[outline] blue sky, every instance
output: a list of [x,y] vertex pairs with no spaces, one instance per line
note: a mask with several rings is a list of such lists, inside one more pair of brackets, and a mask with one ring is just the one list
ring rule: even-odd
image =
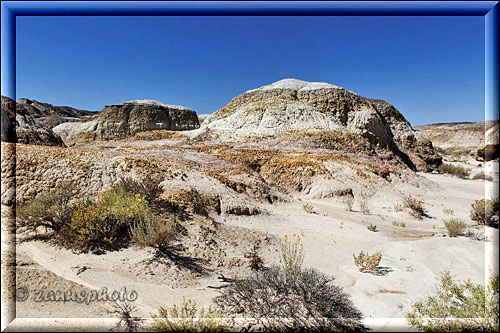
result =
[[192,108],[200,113],[210,113],[222,107],[240,93],[285,78],[327,82],[344,87],[366,97],[383,99],[393,104],[413,125],[440,122],[484,120],[484,17],[190,17],[54,17],[18,16],[16,30],[16,98],[25,97],[57,105],[67,105],[82,109],[99,110],[106,105],[134,99],[151,99]]

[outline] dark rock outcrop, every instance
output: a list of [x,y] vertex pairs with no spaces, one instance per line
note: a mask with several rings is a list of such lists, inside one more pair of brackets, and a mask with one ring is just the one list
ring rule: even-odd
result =
[[24,98],[21,98],[17,100],[18,107],[23,109],[28,114],[38,123],[48,127],[52,128],[62,123],[79,121],[92,120],[99,112],[76,109],[68,106],[57,106],[37,101]]
[[2,141],[28,144],[54,146],[65,146],[60,136],[56,134],[48,127],[36,121],[30,113],[31,109],[25,107],[25,104],[15,102],[11,99],[5,96],[1,96],[2,102],[1,104],[2,108]]

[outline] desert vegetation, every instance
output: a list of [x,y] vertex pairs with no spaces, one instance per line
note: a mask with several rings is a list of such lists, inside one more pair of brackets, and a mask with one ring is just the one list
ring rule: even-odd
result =
[[302,208],[303,208],[303,209],[306,213],[313,214],[315,213],[315,209],[313,205],[307,203],[305,204],[304,204]]
[[471,204],[470,217],[472,221],[476,221],[480,225],[489,225],[487,226],[498,228],[499,224],[499,198],[497,197],[492,199],[485,199],[477,200]]
[[367,252],[362,251],[357,255],[353,254],[354,262],[355,264],[361,272],[371,272],[375,270],[378,266],[382,258],[382,256],[381,252],[377,252],[371,255]]
[[457,218],[451,218],[443,221],[448,233],[449,238],[450,237],[456,237],[463,234],[463,233],[467,227],[467,225],[464,220]]
[[439,284],[434,295],[427,298],[426,300],[418,301],[412,304],[412,309],[407,314],[407,319],[409,324],[416,327],[420,330],[434,332],[465,332],[469,331],[498,332],[499,328],[499,280],[498,273],[492,275],[486,288],[482,285],[473,283],[469,281],[463,282],[455,280],[449,272],[445,272],[442,276]]
[[230,326],[225,320],[222,312],[211,306],[205,308],[197,309],[196,301],[189,299],[188,300],[184,299],[182,304],[178,306],[174,305],[169,308],[159,307],[159,314],[153,316],[153,323],[150,328],[150,331],[157,332],[222,332],[230,330]]
[[406,223],[404,222],[393,221],[392,224],[394,226],[398,226],[403,228],[406,227]]
[[365,214],[365,215],[370,213],[370,210],[368,205],[368,201],[370,197],[370,195],[366,192],[361,192],[358,197],[358,202],[362,213]]
[[314,269],[302,267],[304,256],[304,252],[300,236],[294,235],[290,238],[286,235],[280,240],[281,254],[281,266],[273,266],[261,270],[244,278],[231,281],[228,285],[221,289],[221,295],[217,296],[214,301],[223,311],[232,317],[243,318],[252,318],[259,329],[266,331],[315,330],[340,331],[365,329],[361,323],[362,315],[355,307],[347,294],[339,287],[332,285],[333,278],[326,275]]
[[373,232],[377,232],[378,231],[377,226],[370,223],[367,227],[368,230]]
[[412,195],[409,195],[404,198],[402,205],[401,204],[402,209],[406,209],[409,215],[417,219],[422,219],[422,217],[426,215],[426,211],[424,207],[423,206],[423,201],[411,196]]
[[455,166],[451,164],[446,163],[442,163],[438,168],[438,172],[444,174],[449,174],[455,176],[459,178],[466,179],[468,178],[470,173],[470,169],[467,169],[460,166]]
[[48,193],[43,193],[19,207],[16,218],[18,231],[33,237],[40,235],[46,238],[51,238],[58,244],[78,252],[90,252],[110,250],[114,250],[127,245],[132,242],[140,246],[149,246],[154,247],[161,251],[165,251],[174,234],[175,220],[167,211],[158,212],[155,191],[151,181],[142,182],[127,180],[117,186],[102,192],[94,199],[89,198],[77,200],[73,198],[74,192],[71,184],[67,183]]
[[471,178],[474,180],[479,180],[494,181],[494,178],[489,174],[485,174],[485,172],[484,171],[480,171],[480,172],[476,174]]

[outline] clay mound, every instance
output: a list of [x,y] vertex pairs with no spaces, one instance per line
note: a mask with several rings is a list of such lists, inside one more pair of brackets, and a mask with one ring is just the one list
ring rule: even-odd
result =
[[24,104],[17,103],[5,96],[1,96],[1,113],[2,121],[1,138],[2,142],[11,142],[28,144],[54,146],[65,146],[60,136],[56,134],[48,127],[36,121],[32,116],[29,109],[26,108]]
[[156,130],[168,130],[179,131],[197,129],[199,126],[199,122],[196,112],[186,107],[166,104],[157,101],[147,100],[137,100],[135,101],[129,101],[118,104],[106,105],[95,120],[84,124],[78,123],[62,124],[54,128],[55,132],[60,134],[65,142],[71,145],[79,141],[108,140],[121,139],[129,137],[137,133]]
[[429,171],[438,167],[441,162],[440,158],[435,152],[430,141],[421,137],[397,109],[385,101],[365,98],[349,90],[328,83],[310,82],[293,79],[284,79],[269,85],[247,91],[231,100],[226,106],[220,109],[206,119],[201,128],[193,133],[194,138],[216,133],[222,140],[255,136],[259,137],[294,131],[315,131],[319,132],[344,131],[368,138],[375,144],[380,144],[399,154],[407,155],[408,165],[421,171]]

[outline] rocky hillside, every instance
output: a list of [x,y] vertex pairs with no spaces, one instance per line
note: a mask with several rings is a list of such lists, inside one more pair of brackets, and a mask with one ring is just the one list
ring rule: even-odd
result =
[[24,98],[17,99],[18,108],[23,109],[25,113],[29,114],[36,122],[48,127],[52,128],[62,123],[76,121],[89,120],[97,116],[97,112],[77,109],[67,106],[55,106],[50,104]]
[[432,141],[434,146],[440,149],[448,151],[450,153],[456,152],[456,153],[476,151],[477,149],[482,148],[487,144],[498,144],[498,120],[492,121],[470,122],[443,123],[433,124],[419,126],[414,128],[425,137]]
[[199,121],[195,111],[182,106],[172,105],[168,105],[157,101],[147,100],[137,100],[124,102],[119,104],[107,105],[101,111],[96,119],[92,121],[84,123],[80,122],[62,124],[55,127],[54,131],[62,136],[64,141],[70,145],[80,141],[109,140],[126,138],[137,133],[155,130],[170,130],[177,131],[197,129],[199,126]]
[[393,153],[401,157],[410,167],[425,171],[436,168],[441,163],[441,159],[435,152],[430,141],[420,137],[410,124],[396,108],[385,101],[366,98],[346,89],[328,83],[310,82],[293,79],[285,79],[262,87],[244,92],[231,100],[227,105],[217,111],[205,120],[195,136],[215,134],[222,138],[231,139],[253,136],[259,137],[296,131],[321,132],[330,133],[334,131],[352,133],[369,140],[372,144],[384,146]]
[[1,115],[2,121],[1,136],[2,142],[13,142],[29,144],[55,146],[65,146],[60,136],[54,133],[50,128],[39,122],[32,116],[32,107],[26,107],[26,104],[22,103],[17,103],[11,99],[5,96],[1,96]]

